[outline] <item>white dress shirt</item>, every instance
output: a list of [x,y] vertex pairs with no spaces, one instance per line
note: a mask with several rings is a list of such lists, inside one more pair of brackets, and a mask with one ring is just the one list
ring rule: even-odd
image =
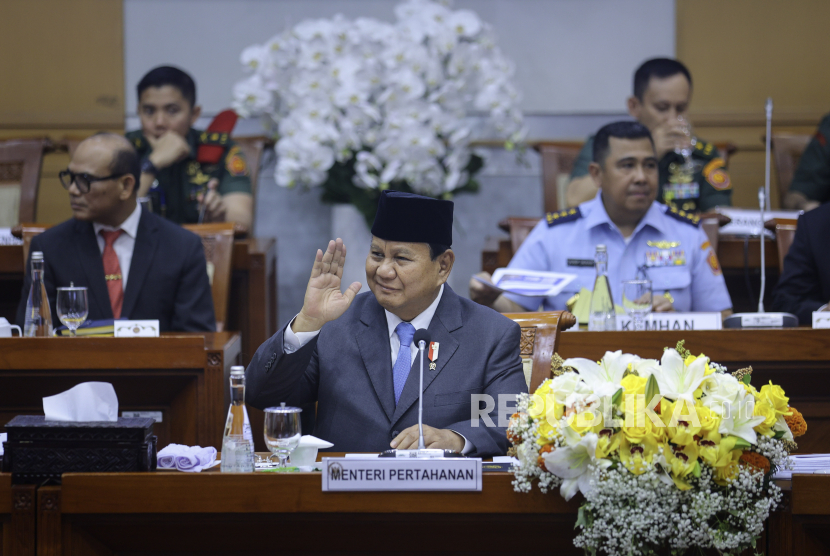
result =
[[113,248],[119,262],[122,276],[122,290],[126,291],[127,284],[135,243],[136,236],[141,214],[141,206],[137,203],[135,209],[119,227],[111,227],[93,221],[93,226],[99,248],[102,254],[105,248],[106,243],[103,237],[100,233],[101,230],[110,231],[123,230],[123,233],[113,242]]
[[[284,334],[284,353],[293,353],[305,345],[319,333],[319,331],[294,333],[291,327],[293,320],[286,328]],[[402,319],[386,310],[385,311],[389,336],[391,356],[390,374],[392,373],[400,348],[400,340],[396,334],[395,329]],[[422,313],[410,321],[416,331],[420,329],[428,329],[442,297],[444,289],[443,283],[436,298]],[[464,436],[456,431],[453,431],[464,439],[464,447],[461,454],[466,454],[472,451],[474,447]],[[413,341],[410,346],[411,366],[419,355],[419,350]]]

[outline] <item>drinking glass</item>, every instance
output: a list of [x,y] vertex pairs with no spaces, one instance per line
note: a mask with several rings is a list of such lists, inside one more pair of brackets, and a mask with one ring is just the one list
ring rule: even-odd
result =
[[57,313],[61,321],[69,330],[72,337],[76,337],[76,331],[86,320],[88,313],[88,296],[86,287],[75,287],[74,284],[69,287],[61,287],[57,288]]
[[264,422],[264,436],[265,442],[270,451],[279,458],[279,466],[284,468],[289,457],[299,444],[301,436],[300,408],[286,406],[283,402],[280,407],[271,407],[264,410],[265,415]]
[[645,318],[650,312],[652,308],[652,285],[650,280],[628,280],[622,282],[623,290],[623,306],[627,314],[631,317],[635,332],[645,330]]
[[228,435],[223,438],[221,457],[221,472],[251,472],[255,471],[254,458],[250,441],[243,435]]
[[683,168],[688,172],[694,174],[699,168],[700,164],[692,159],[691,156],[697,143],[697,139],[692,133],[691,125],[685,116],[679,115],[677,118],[677,126],[679,130],[686,138],[678,141],[675,146],[674,152],[683,156],[684,160]]

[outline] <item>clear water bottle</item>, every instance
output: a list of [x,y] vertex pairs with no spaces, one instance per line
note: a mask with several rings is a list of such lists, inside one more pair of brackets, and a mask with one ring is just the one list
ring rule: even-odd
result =
[[606,246],[601,244],[596,247],[595,259],[596,277],[591,299],[589,320],[588,327],[590,331],[613,331],[616,327],[616,314],[608,277],[608,256]]
[[228,472],[252,472],[254,468],[254,444],[250,424],[245,405],[245,383],[244,366],[231,366],[230,383],[231,402],[226,421],[223,437],[221,471]]
[[43,253],[39,251],[34,251],[31,256],[32,269],[31,274],[32,279],[30,291],[28,295],[26,309],[24,327],[24,336],[31,337],[51,337],[53,331],[51,310],[44,282],[44,262]]

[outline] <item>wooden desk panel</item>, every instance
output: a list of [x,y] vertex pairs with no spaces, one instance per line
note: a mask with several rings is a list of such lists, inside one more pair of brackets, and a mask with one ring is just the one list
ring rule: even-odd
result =
[[35,532],[36,522],[35,485],[22,485],[12,486],[10,473],[0,473],[0,556],[35,556]]
[[769,524],[769,556],[825,556],[830,553],[830,475],[801,475],[795,474],[792,479],[792,490],[781,511],[772,514]]
[[753,366],[753,384],[758,388],[771,381],[782,386],[790,399],[790,403],[803,413],[808,423],[808,433],[797,440],[800,453],[830,453],[830,330],[799,329],[635,332],[564,332],[560,337],[558,352],[563,358],[580,357],[597,360],[607,351],[621,350],[647,358],[660,359],[664,347],[674,347],[679,340],[686,339],[685,346],[693,353],[704,353],[713,361],[725,365],[731,372],[747,366]]
[[[278,307],[277,288],[277,262],[276,239],[272,238],[235,239],[232,258],[232,273],[227,330],[240,332],[242,336],[242,364],[247,365],[257,348],[277,330]],[[0,250],[0,315],[14,324],[18,304],[20,299],[24,273],[23,248],[18,245],[13,246],[1,245]]]
[[60,520],[41,511],[38,534],[61,539],[61,543],[40,554],[77,554],[81,546],[86,554],[110,554],[130,550],[144,554],[185,551],[220,553],[344,553],[367,554],[375,553],[508,554],[520,547],[549,553],[555,541],[558,555],[582,554],[571,545],[578,502],[565,503],[558,494],[543,495],[537,490],[528,494],[514,493],[509,474],[484,473],[481,493],[322,493],[320,474],[263,474],[245,475],[158,473],[150,474],[65,474],[59,496]]
[[119,410],[161,411],[164,419],[153,427],[161,448],[171,442],[191,445],[220,446],[226,412],[225,397],[229,367],[239,362],[240,342],[238,333],[221,333],[164,335],[160,338],[0,338],[0,425],[19,414],[42,414],[42,397],[57,394],[85,381],[104,381],[113,384],[119,399]]

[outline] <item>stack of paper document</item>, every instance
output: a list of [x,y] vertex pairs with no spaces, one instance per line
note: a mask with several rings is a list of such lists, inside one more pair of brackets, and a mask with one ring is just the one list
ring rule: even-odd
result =
[[793,466],[792,470],[781,469],[772,477],[776,479],[791,479],[792,474],[830,474],[830,454],[807,454],[803,455],[794,455],[790,456]]
[[576,278],[574,274],[516,269],[499,268],[492,274],[492,283],[474,275],[474,278],[499,291],[532,297],[545,297],[558,295],[568,284]]

